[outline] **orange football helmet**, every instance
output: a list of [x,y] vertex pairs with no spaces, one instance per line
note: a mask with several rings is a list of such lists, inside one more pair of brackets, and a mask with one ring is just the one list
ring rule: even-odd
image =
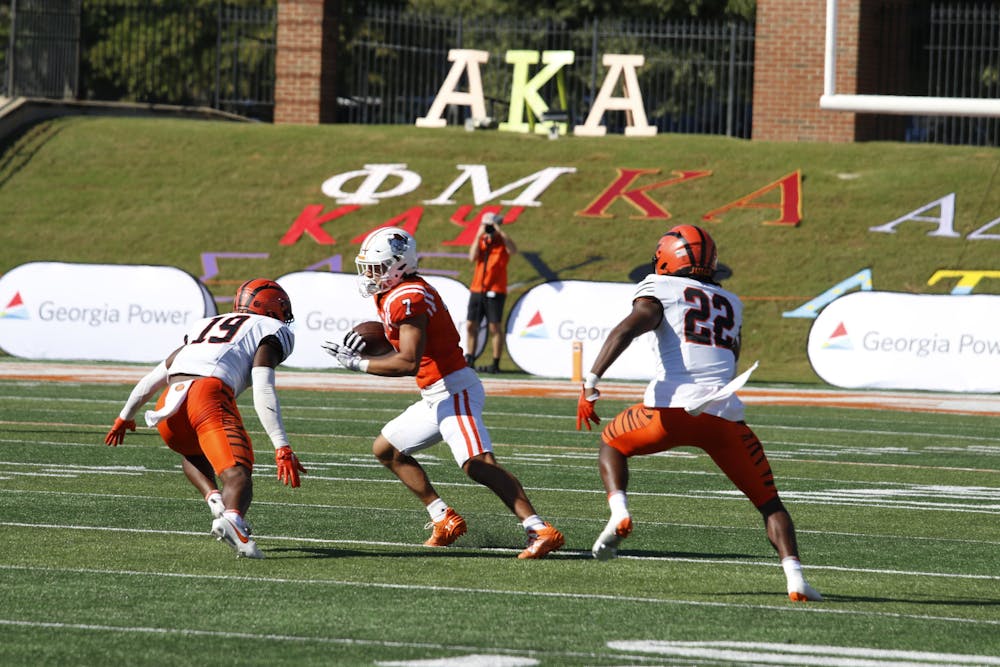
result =
[[712,279],[717,267],[717,251],[715,243],[709,234],[701,228],[693,225],[679,225],[671,229],[659,239],[653,258],[653,266],[655,273],[663,275],[688,276],[698,278]]
[[274,318],[289,324],[294,320],[290,299],[286,291],[275,281],[264,279],[254,279],[245,282],[238,288],[234,301],[233,311],[239,313],[253,313]]

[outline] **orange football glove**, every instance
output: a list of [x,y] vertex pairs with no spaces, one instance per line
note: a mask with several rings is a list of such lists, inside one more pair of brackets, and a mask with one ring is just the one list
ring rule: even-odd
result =
[[587,395],[587,389],[583,388],[578,400],[577,413],[577,422],[576,426],[577,430],[581,430],[581,426],[585,424],[588,430],[591,430],[591,422],[596,425],[600,423],[601,419],[596,413],[595,404],[600,396],[600,392],[595,388],[592,394]]
[[295,488],[300,486],[300,480],[299,473],[306,474],[307,470],[303,466],[289,446],[283,446],[275,451],[275,457],[277,469],[277,476],[279,480],[285,484]]
[[105,437],[105,444],[111,446],[116,446],[120,444],[124,441],[126,428],[133,432],[136,430],[136,424],[134,420],[124,420],[120,417],[115,420],[114,424]]

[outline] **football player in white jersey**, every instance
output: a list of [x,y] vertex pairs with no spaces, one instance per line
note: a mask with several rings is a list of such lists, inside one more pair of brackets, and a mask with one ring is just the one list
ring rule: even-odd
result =
[[657,354],[656,375],[646,388],[643,401],[628,408],[615,417],[603,430],[599,458],[599,471],[607,493],[612,516],[592,547],[593,556],[601,561],[615,557],[619,544],[632,533],[633,523],[627,505],[628,457],[662,452],[680,446],[701,447],[762,514],[768,539],[779,555],[785,574],[789,598],[794,601],[820,601],[823,597],[805,581],[802,573],[793,523],[778,494],[773,475],[761,443],[744,421],[744,406],[734,392],[746,379],[748,372],[733,382],[741,343],[742,305],[738,297],[714,282],[718,256],[715,243],[706,231],[693,225],[680,225],[668,231],[658,242],[653,259],[653,271],[635,289],[631,313],[612,329],[583,383],[577,411],[577,429],[601,422],[595,411],[598,380],[637,337],[652,330]]
[[[238,557],[263,558],[244,519],[252,500],[253,449],[235,400],[252,383],[255,410],[274,447],[279,481],[298,488],[301,474],[307,472],[289,446],[274,383],[275,369],[293,351],[294,335],[288,326],[293,319],[290,300],[284,289],[273,280],[257,279],[245,282],[236,292],[233,312],[197,321],[188,332],[183,344],[136,384],[104,442],[114,447],[123,442],[126,430],[136,431],[134,417],[141,406],[162,390],[155,409],[144,414],[148,427],[156,426],[166,445],[183,456],[182,467],[187,478],[204,496],[214,517],[210,534],[232,546]],[[222,490],[217,489],[216,476],[222,481]]]

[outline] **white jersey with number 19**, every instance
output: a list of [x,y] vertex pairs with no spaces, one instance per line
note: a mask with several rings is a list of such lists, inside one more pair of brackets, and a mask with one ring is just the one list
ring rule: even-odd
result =
[[[643,403],[649,407],[683,407],[727,383],[735,376],[742,323],[742,303],[736,295],[715,284],[677,276],[650,274],[636,288],[634,298],[647,297],[659,301],[663,309],[663,319],[654,330],[657,365],[654,378],[647,387]],[[734,395],[729,399],[710,406],[704,411],[736,422],[743,418],[743,403]]]
[[275,318],[249,313],[229,313],[196,321],[184,337],[185,344],[174,358],[169,370],[170,375],[184,374],[219,378],[232,389],[235,396],[239,396],[251,383],[251,373],[257,348],[265,338],[274,337],[280,345],[282,352],[282,361],[290,355],[294,347],[294,335],[287,325]]

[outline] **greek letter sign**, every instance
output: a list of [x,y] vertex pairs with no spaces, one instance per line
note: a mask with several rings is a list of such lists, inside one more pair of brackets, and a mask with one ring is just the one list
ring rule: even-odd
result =
[[823,309],[811,327],[807,346],[809,360],[815,371],[824,381],[839,387],[975,392],[1000,392],[1000,295],[922,295],[871,291],[853,293],[836,299]]

